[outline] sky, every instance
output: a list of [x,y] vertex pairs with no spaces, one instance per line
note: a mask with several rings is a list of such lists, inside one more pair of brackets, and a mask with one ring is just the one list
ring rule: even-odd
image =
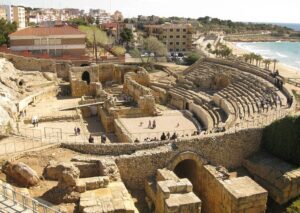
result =
[[87,10],[90,8],[96,8],[105,9],[110,12],[117,10],[121,10],[126,17],[133,17],[141,14],[144,15],[155,15],[167,17],[170,16],[176,16],[196,18],[206,16],[215,17],[223,19],[230,19],[234,21],[259,22],[292,23],[300,23],[300,0],[219,0],[141,0],[0,0],[0,4],[11,4],[35,7],[70,8],[78,8]]

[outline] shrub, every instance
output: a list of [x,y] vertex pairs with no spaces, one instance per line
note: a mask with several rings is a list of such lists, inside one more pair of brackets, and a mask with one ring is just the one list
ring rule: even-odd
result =
[[300,197],[299,199],[292,203],[286,210],[287,213],[299,213],[300,211]]
[[192,65],[193,64],[200,58],[199,54],[195,53],[191,53],[187,56],[188,57],[184,59],[186,64],[188,65]]
[[122,46],[115,46],[110,50],[117,56],[121,56],[125,55],[126,51]]
[[294,117],[288,116],[271,124],[271,125],[265,128],[263,132],[262,142],[262,146],[269,152],[278,157],[288,162],[293,164],[300,165],[300,116]]

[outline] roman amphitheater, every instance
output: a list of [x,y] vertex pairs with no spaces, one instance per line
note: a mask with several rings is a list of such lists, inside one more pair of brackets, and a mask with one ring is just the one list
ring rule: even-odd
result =
[[272,77],[269,71],[235,60],[204,58],[185,70],[174,70],[158,65],[155,72],[148,72],[137,64],[91,64],[84,61],[57,61],[46,59],[36,59],[7,54],[0,54],[0,113],[1,131],[0,152],[2,172],[0,174],[0,212],[80,212],[84,213],[119,212],[152,212],[163,213],[186,212],[231,213],[261,213],[267,210],[267,200],[271,200],[279,206],[300,195],[300,173],[298,168],[261,150],[261,139],[264,126],[296,111],[296,101],[292,101],[292,92],[284,85],[278,87],[278,81],[284,81],[280,76]]

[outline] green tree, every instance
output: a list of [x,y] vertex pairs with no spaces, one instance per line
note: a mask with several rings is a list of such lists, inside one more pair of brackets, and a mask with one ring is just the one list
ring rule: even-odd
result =
[[98,16],[95,22],[96,25],[99,25],[100,22]]
[[132,41],[133,37],[133,35],[132,30],[128,29],[129,28],[125,28],[121,31],[120,36],[123,43],[126,42],[126,43],[128,47],[128,43]]
[[195,63],[195,62],[199,60],[200,56],[198,53],[193,52],[189,54],[188,55],[184,60],[187,65],[191,65]]
[[266,60],[263,60],[264,65],[265,63],[265,69],[269,69],[270,63],[271,65],[271,60],[269,59],[264,59]]
[[[145,39],[141,39],[139,45],[139,49],[135,49],[130,52],[133,57],[138,57],[140,58],[142,63],[146,65],[150,65],[150,67],[152,67],[152,63],[150,59],[153,58],[157,61],[157,57],[163,57],[167,56],[167,50],[166,46],[155,37],[152,37],[152,36]],[[147,57],[143,57],[143,53],[147,53]],[[146,58],[146,62],[145,60]]]
[[219,44],[215,50],[211,52],[214,54],[219,57],[226,58],[230,56],[231,54],[232,56],[232,49],[231,49],[227,46],[223,44]]
[[86,18],[86,22],[91,25],[95,23],[95,18],[91,16],[87,16]]
[[212,46],[211,43],[208,43],[206,47],[206,48],[210,50]]
[[87,25],[88,24],[86,20],[84,19],[86,18],[80,17],[78,18],[74,18],[70,20],[69,21],[70,24],[73,25],[77,25],[78,26],[83,25]]
[[17,23],[15,22],[10,23],[3,19],[0,19],[0,45],[6,44],[9,45],[9,34],[10,34],[16,31],[17,29]]
[[276,59],[274,59],[272,60],[273,64],[273,72],[275,72],[276,66],[276,65],[279,61]]

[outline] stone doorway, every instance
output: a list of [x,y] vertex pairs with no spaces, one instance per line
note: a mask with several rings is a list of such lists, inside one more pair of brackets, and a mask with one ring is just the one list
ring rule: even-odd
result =
[[88,71],[84,71],[86,72],[83,72],[82,76],[82,80],[87,82],[88,86],[90,83],[90,75]]
[[200,184],[200,168],[196,161],[192,159],[187,159],[178,163],[176,167],[174,168],[173,172],[180,178],[186,178],[191,182],[193,186],[193,190],[195,194],[199,197],[200,197],[200,188],[199,190]]

